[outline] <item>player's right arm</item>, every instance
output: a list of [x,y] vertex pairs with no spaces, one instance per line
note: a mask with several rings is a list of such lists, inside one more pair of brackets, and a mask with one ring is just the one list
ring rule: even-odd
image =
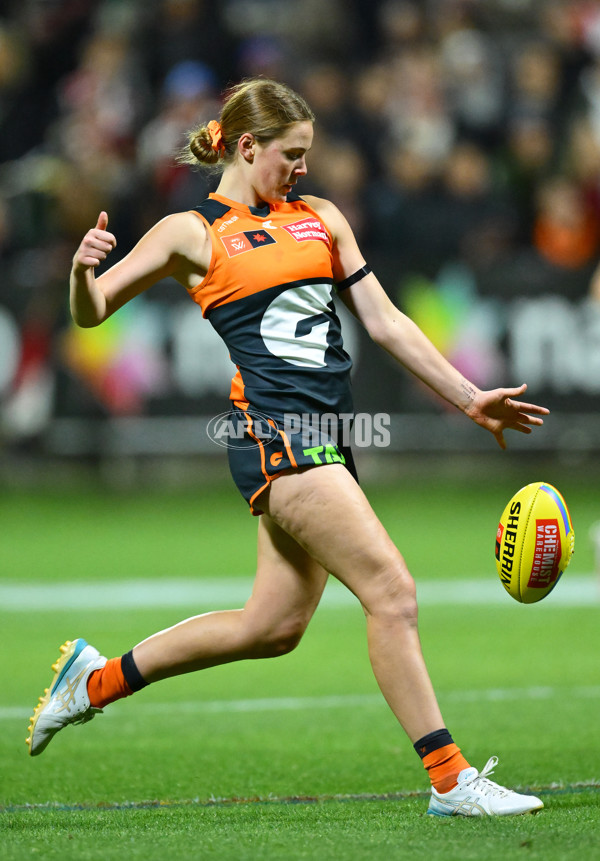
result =
[[94,269],[105,260],[116,245],[116,237],[107,231],[108,215],[102,211],[95,227],[88,231],[74,256],[70,279],[70,305],[73,319],[81,327],[91,327],[99,325],[124,304],[163,278],[171,276],[188,288],[197,286],[208,270],[211,256],[211,242],[204,223],[191,213],[178,213],[166,217],[147,232],[128,255],[96,279]]

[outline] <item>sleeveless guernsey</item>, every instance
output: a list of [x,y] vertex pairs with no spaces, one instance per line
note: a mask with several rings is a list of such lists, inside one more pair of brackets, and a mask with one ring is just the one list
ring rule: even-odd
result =
[[349,377],[352,363],[343,346],[340,323],[333,304],[332,236],[318,214],[301,197],[289,195],[286,202],[261,208],[252,207],[212,194],[193,212],[206,223],[212,242],[212,256],[208,272],[201,283],[188,291],[225,343],[238,370],[232,381],[230,398],[234,405],[243,409],[251,406],[279,422],[286,413],[330,414],[352,413],[353,408]]

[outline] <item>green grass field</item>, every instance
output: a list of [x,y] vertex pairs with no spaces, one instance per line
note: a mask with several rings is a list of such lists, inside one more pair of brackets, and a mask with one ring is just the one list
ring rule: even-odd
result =
[[[539,791],[546,807],[538,816],[488,820],[433,820],[426,816],[428,780],[417,756],[380,696],[369,668],[362,611],[332,582],[299,649],[277,660],[241,663],[162,682],[110,707],[89,725],[65,729],[40,758],[29,759],[24,741],[29,713],[51,677],[50,667],[64,639],[83,636],[109,656],[123,653],[144,636],[198,612],[239,604],[251,586],[256,524],[229,485],[201,491],[0,491],[0,620],[2,627],[0,726],[0,844],[3,859],[284,859],[477,859],[481,858],[594,859],[600,855],[600,755],[596,738],[600,697],[600,602],[589,528],[600,516],[596,478],[589,470],[565,480],[558,464],[541,475],[526,470],[484,480],[483,472],[400,482],[366,488],[376,510],[405,555],[420,588],[422,643],[448,726],[470,761],[481,768],[493,753],[501,758],[493,778],[510,786]],[[526,608],[509,599],[496,574],[493,550],[497,522],[506,501],[520,485],[539,478],[557,483],[568,501],[576,531],[576,554],[563,580],[547,601]]]

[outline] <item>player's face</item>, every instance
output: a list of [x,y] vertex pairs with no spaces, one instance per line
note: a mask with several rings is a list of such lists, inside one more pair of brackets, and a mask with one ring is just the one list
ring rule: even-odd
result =
[[259,199],[269,203],[283,202],[299,178],[307,174],[307,170],[305,157],[312,144],[313,136],[313,127],[311,121],[293,123],[282,136],[264,145],[256,144],[253,167],[254,171],[253,180],[254,189]]

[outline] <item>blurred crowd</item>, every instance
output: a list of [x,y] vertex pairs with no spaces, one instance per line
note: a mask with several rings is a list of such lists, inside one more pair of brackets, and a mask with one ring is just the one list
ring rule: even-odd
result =
[[14,0],[0,18],[0,247],[18,288],[29,269],[41,280],[64,279],[65,257],[105,207],[122,247],[129,247],[150,224],[168,212],[196,205],[210,188],[210,179],[172,162],[191,125],[217,115],[219,92],[240,78],[260,74],[285,80],[304,94],[317,114],[317,138],[304,188],[334,199],[345,211],[367,252],[386,261],[391,272],[408,267],[433,271],[446,259],[462,259],[482,278],[508,260],[547,275],[547,266],[534,267],[532,256],[558,270],[567,288],[578,281],[570,276],[595,262],[600,234],[600,1],[583,0],[224,0]]
[[600,250],[600,0],[219,0],[4,0],[0,13],[0,302],[23,321],[24,364],[45,352],[54,329],[66,320],[66,283],[73,250],[104,208],[123,254],[159,217],[199,204],[216,180],[173,161],[191,125],[217,117],[222,89],[246,76],[265,75],[286,81],[305,96],[317,115],[316,136],[303,189],[336,201],[353,225],[366,257],[386,285],[397,284],[407,271],[433,278],[448,260],[467,267],[481,295],[511,296],[553,292],[575,298],[587,295]]

